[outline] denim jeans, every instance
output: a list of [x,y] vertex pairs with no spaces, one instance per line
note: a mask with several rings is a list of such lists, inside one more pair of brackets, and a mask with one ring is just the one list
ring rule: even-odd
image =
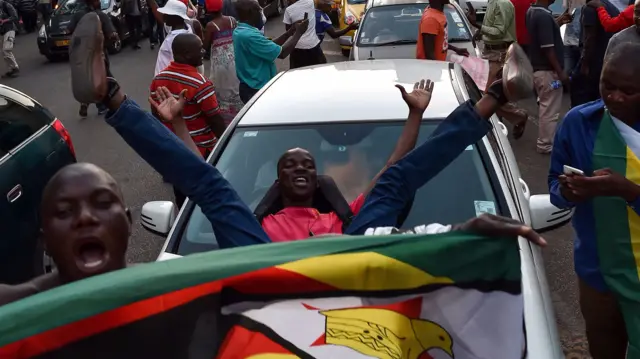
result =
[[[143,110],[132,100],[126,99],[117,111],[107,113],[107,121],[134,150],[162,176],[197,204],[212,225],[220,248],[226,248],[271,242],[250,210],[216,168],[189,150],[185,144],[151,114]],[[480,140],[490,129],[490,123],[480,118],[471,103],[467,102],[456,109],[438,126],[430,138],[383,173],[367,198],[361,210],[349,227],[346,234],[363,234],[368,227],[395,226],[401,212],[412,199],[419,188],[433,178],[470,145]]]
[[481,140],[491,128],[489,121],[482,119],[477,113],[471,101],[467,101],[454,110],[435,130],[428,139],[386,170],[380,177],[367,197],[360,211],[348,228],[345,234],[356,235],[362,235],[369,228],[391,226],[395,226],[399,216],[415,195],[416,191],[442,171],[469,146]]

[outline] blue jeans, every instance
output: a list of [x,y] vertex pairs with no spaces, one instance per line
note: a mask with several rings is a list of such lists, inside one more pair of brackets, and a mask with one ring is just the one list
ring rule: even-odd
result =
[[395,226],[400,215],[413,198],[417,190],[443,170],[469,146],[481,140],[491,128],[490,123],[479,116],[471,102],[467,101],[454,110],[435,130],[427,140],[389,168],[382,174],[369,194],[359,213],[347,229],[345,234],[356,235],[362,235],[369,228]]
[[[132,100],[126,99],[117,111],[107,113],[107,121],[132,148],[161,175],[197,204],[212,225],[220,248],[226,248],[271,242],[250,210],[216,168],[189,150],[185,144],[151,114],[143,110]],[[470,145],[480,140],[490,129],[489,122],[480,118],[471,103],[467,102],[456,109],[436,129],[430,138],[383,173],[367,198],[361,210],[349,227],[346,234],[363,234],[368,227],[395,226],[400,214],[419,188],[433,178]]]

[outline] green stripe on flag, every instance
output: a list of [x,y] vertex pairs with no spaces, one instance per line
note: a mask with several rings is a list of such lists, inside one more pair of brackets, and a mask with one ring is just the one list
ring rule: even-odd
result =
[[145,264],[83,280],[50,290],[0,308],[0,346],[76,321],[86,318],[135,302],[178,290],[306,258],[341,253],[374,252],[391,257],[425,271],[434,276],[446,276],[459,283],[470,283],[482,281],[521,281],[519,247],[516,239],[489,238],[457,232],[434,235],[363,236],[327,238],[235,248],[192,255],[167,261]]

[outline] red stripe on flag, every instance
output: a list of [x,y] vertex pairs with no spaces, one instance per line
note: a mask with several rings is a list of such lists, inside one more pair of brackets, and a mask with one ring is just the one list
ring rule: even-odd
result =
[[225,287],[232,288],[242,293],[255,294],[284,294],[316,292],[335,291],[337,288],[308,277],[301,274],[284,269],[275,267],[270,267],[228,278],[224,280]]
[[287,349],[276,343],[260,332],[251,331],[243,327],[235,325],[228,333],[216,358],[217,359],[227,359],[250,358],[255,355],[264,354],[291,354]]
[[19,359],[33,357],[62,347],[68,344],[93,335],[152,316],[185,304],[198,298],[220,291],[222,284],[219,280],[171,292],[124,306],[46,331],[4,346],[0,348],[0,358],[14,358]]

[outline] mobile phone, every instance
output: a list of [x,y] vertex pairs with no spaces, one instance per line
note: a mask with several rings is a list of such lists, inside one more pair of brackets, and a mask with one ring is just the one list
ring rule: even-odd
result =
[[566,165],[563,166],[563,171],[565,175],[570,175],[572,174],[584,176],[584,172],[582,170]]
[[304,14],[304,20],[307,20],[308,18],[308,14],[306,11]]
[[571,10],[570,15],[573,19],[577,10],[577,8],[575,8]]

